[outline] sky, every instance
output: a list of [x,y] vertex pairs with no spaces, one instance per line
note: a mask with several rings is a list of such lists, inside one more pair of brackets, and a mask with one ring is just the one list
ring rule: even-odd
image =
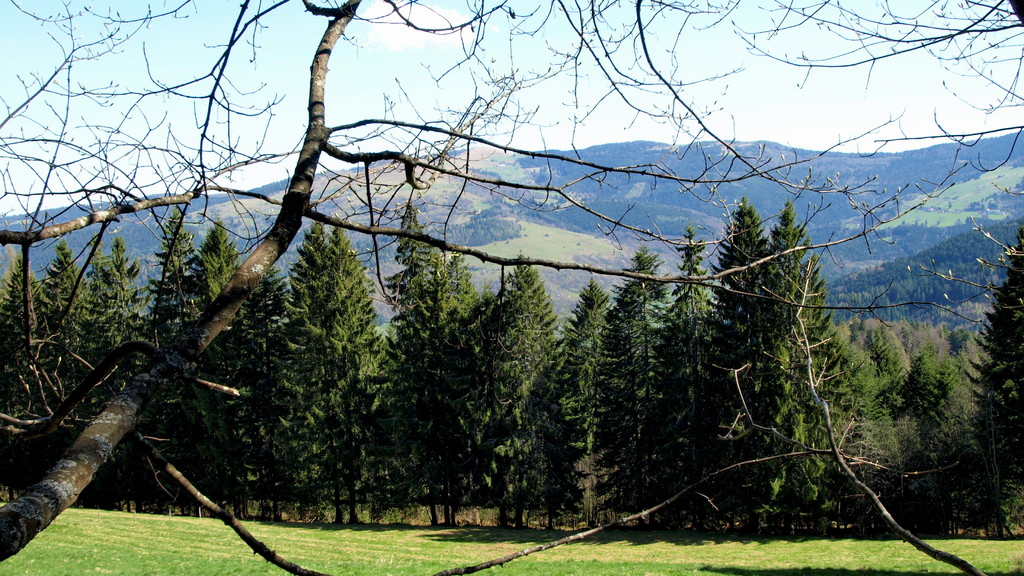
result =
[[[886,139],[983,130],[1021,123],[1019,109],[1007,107],[993,114],[978,110],[994,102],[996,90],[986,82],[944,68],[935,57],[922,53],[885,60],[872,67],[805,70],[753,53],[740,33],[770,28],[771,16],[747,1],[720,23],[710,16],[691,15],[681,36],[674,33],[684,14],[673,15],[649,30],[652,53],[662,71],[690,83],[679,91],[683,100],[700,110],[707,126],[722,139],[769,140],[816,151],[850,140],[839,149],[872,153]],[[328,124],[336,125],[363,119],[389,116],[413,122],[438,119],[438,110],[461,110],[477,95],[488,94],[481,81],[485,74],[530,76],[550,67],[555,51],[571,49],[575,40],[558,13],[549,14],[544,27],[534,24],[551,3],[513,2],[519,14],[499,13],[487,24],[482,52],[478,53],[485,66],[465,67],[441,75],[462,53],[471,33],[440,35],[416,32],[398,24],[379,0],[366,4],[359,14],[368,21],[354,22],[333,56],[328,88]],[[308,63],[322,29],[322,19],[305,14],[299,1],[277,11],[233,53],[230,71],[235,103],[257,113],[267,101],[277,101],[270,114],[235,119],[222,138],[252,150],[279,151],[291,148],[302,138]],[[608,84],[598,70],[584,63],[575,74],[565,74],[520,92],[520,108],[533,114],[531,124],[495,138],[522,148],[568,148],[639,139],[684,143],[694,136],[706,139],[692,120],[675,124],[639,118],[615,97],[605,97]],[[210,1],[193,2],[176,17],[149,22],[112,54],[75,64],[71,85],[141,87],[152,74],[168,85],[210,70],[235,20],[238,4]],[[71,37],[17,12],[14,2],[3,1],[0,11],[5,33],[0,36],[0,53],[9,55],[0,69],[0,95],[9,113],[32,89],[36,77],[48,75],[63,58]],[[78,105],[69,114],[82,143],[105,138],[98,125],[113,126],[125,134],[155,126],[175,136],[163,144],[187,146],[198,135],[196,119],[205,113],[202,100],[152,96],[135,104],[126,122],[118,106]],[[831,33],[808,26],[764,44],[773,54],[790,57],[840,52],[844,45]],[[470,13],[464,1],[424,1],[406,14],[426,27],[460,21]],[[18,121],[0,128],[0,135],[28,133],[42,126],[52,131],[62,113],[59,101],[36,105]],[[143,3],[121,1],[103,5],[72,1],[70,10],[139,14]],[[238,185],[251,186],[286,177],[289,164],[245,172]],[[638,74],[633,44],[625,44],[614,57],[623,74]],[[80,16],[72,36],[85,43],[106,28]],[[663,89],[652,94],[629,93],[645,107],[670,106]],[[886,152],[927,145],[939,141],[906,140],[887,144]],[[60,13],[61,3],[40,1],[29,4],[36,13]],[[363,151],[402,143],[341,142],[350,149]],[[8,190],[20,178],[8,163],[4,168]],[[606,14],[628,22],[632,8]],[[185,88],[183,92],[200,97],[203,89]],[[1019,58],[1007,64],[1013,79]],[[151,3],[156,12],[171,4]],[[510,30],[531,32],[510,37]]]

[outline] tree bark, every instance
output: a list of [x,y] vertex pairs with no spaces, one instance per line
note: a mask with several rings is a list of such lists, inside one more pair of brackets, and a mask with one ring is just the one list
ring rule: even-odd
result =
[[125,436],[133,430],[149,402],[167,383],[181,378],[218,334],[228,327],[242,304],[288,247],[300,229],[304,213],[307,208],[320,156],[330,134],[325,122],[325,80],[331,52],[358,8],[360,0],[350,0],[340,8],[318,9],[306,2],[307,10],[331,19],[319,43],[311,66],[309,95],[307,107],[309,122],[294,174],[274,225],[265,238],[235,272],[218,297],[207,307],[199,321],[181,332],[170,345],[155,352],[149,365],[132,379],[104,410],[93,420],[61,458],[39,482],[29,487],[23,494],[0,509],[0,561],[16,554],[68,507],[72,505]]

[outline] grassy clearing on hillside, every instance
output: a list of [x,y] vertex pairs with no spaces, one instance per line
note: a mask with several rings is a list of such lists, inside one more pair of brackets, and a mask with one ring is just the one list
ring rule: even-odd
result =
[[522,233],[520,237],[484,245],[480,249],[505,257],[514,257],[523,254],[555,260],[566,260],[573,258],[584,261],[590,258],[601,258],[616,257],[626,261],[629,256],[622,256],[622,250],[609,239],[570,231],[521,220]]
[[[911,574],[956,574],[950,567],[925,557],[902,542],[891,540],[832,540],[817,538],[757,538],[685,532],[644,532],[618,531],[525,558],[482,574],[566,576],[640,575],[707,576],[900,576]],[[0,575],[29,575],[48,576],[94,574],[146,575],[183,575],[284,574],[255,555],[225,526],[213,519],[180,518],[73,509],[66,512],[19,555],[0,564]],[[560,532],[474,528],[455,529],[400,526],[347,526],[250,523],[248,528],[284,556],[310,568],[340,575],[429,575],[446,568],[471,564],[563,536]],[[1024,542],[951,539],[939,541],[940,547],[962,555],[993,576],[1017,574],[1024,563]]]
[[[914,224],[932,226],[949,226],[963,223],[969,218],[996,220],[1003,220],[1009,217],[1004,203],[1017,201],[1013,197],[1006,194],[1005,190],[1013,190],[1024,178],[1024,168],[1002,168],[982,175],[975,179],[958,184],[930,201],[924,208],[916,210],[894,224]],[[993,205],[997,206],[995,211],[989,210]]]

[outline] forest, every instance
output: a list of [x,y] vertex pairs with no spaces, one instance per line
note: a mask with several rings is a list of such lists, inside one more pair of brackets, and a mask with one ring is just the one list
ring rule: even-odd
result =
[[[673,263],[644,248],[633,254],[630,271],[652,275],[670,266],[693,278],[717,270],[740,269],[715,286],[699,283],[669,285],[628,278],[607,291],[593,280],[581,291],[570,315],[558,318],[536,267],[503,267],[497,287],[477,287],[463,257],[406,238],[398,239],[398,272],[385,280],[386,292],[376,293],[366,257],[354,249],[346,232],[317,223],[306,230],[290,269],[268,273],[257,289],[259,307],[243,307],[231,329],[207,350],[193,374],[172,384],[180,392],[153,401],[138,428],[210,497],[246,519],[343,522],[408,522],[573,528],[596,525],[653,506],[685,487],[695,487],[683,499],[640,522],[643,527],[775,533],[874,534],[886,528],[871,507],[830,462],[819,396],[827,402],[845,454],[902,525],[932,534],[1007,534],[1024,524],[1018,385],[993,379],[1008,363],[1000,318],[1020,315],[1013,305],[994,311],[985,333],[864,317],[838,322],[823,304],[828,296],[816,256],[800,251],[748,270],[743,265],[811,242],[791,206],[767,220],[746,200],[738,207],[716,261],[709,263],[693,228]],[[225,227],[215,225],[195,239],[174,211],[159,256],[163,266],[146,276],[121,239],[96,247],[86,271],[63,241],[42,276],[31,280],[34,323],[62,340],[29,365],[19,360],[17,337],[4,340],[1,412],[9,414],[38,412],[49,395],[25,390],[37,370],[54,389],[71,388],[111,349],[133,340],[160,342],[192,318],[222,290],[240,255]],[[80,506],[164,513],[196,513],[195,503],[154,471],[138,443],[118,452],[79,499]],[[35,480],[69,440],[65,430],[28,442],[0,435],[0,482],[8,498]],[[5,334],[18,334],[25,326],[22,266],[9,264],[0,297],[0,323]],[[127,370],[109,378],[81,409],[94,411],[122,386]],[[420,229],[415,206],[403,216],[403,229]],[[384,325],[374,303],[383,297],[393,316]],[[807,362],[819,365],[825,376],[809,382]],[[1020,280],[1012,269],[1004,291]]]
[[[217,516],[258,555],[293,574],[318,574],[283,558],[242,526],[239,517],[324,522],[406,522],[583,528],[557,542],[437,574],[469,574],[618,526],[770,533],[891,533],[922,553],[972,576],[985,572],[913,533],[1015,535],[1022,527],[1024,428],[1021,364],[1024,232],[1008,243],[985,234],[991,219],[1019,219],[1019,84],[1024,2],[896,4],[892,3],[691,1],[547,3],[483,0],[444,6],[423,0],[281,0],[230,5],[186,1],[98,5],[70,0],[58,3],[0,3],[8,60],[0,87],[0,198],[9,220],[0,229],[6,254],[0,296],[0,486],[0,562],[19,554],[73,505]],[[852,305],[830,304],[823,270],[846,250],[887,244],[935,224],[978,232],[1003,255],[964,254],[1006,275],[964,277],[924,262],[920,273],[974,286],[992,304],[980,333],[885,319],[885,309],[925,303],[884,301],[851,283]],[[556,314],[540,271],[593,275],[567,313]],[[509,205],[547,215],[565,212],[585,235],[506,216]],[[952,158],[921,147],[930,168],[919,172],[889,152],[940,141]],[[639,162],[620,155],[622,140],[665,142]],[[615,263],[597,260],[586,243],[597,237],[617,251]],[[147,254],[132,253],[131,233],[161,238]],[[703,211],[663,210],[669,198],[694,199]],[[891,177],[857,161],[865,156],[896,167]],[[448,230],[470,239],[507,238],[498,244],[463,245]],[[519,237],[531,236],[518,257],[502,251]],[[283,190],[265,195],[253,186],[285,180]],[[952,186],[976,180],[962,197]],[[989,161],[983,149],[1009,151]]]

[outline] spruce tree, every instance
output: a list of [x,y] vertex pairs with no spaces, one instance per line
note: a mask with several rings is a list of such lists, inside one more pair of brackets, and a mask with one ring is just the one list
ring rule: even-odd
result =
[[1020,486],[1024,486],[1024,360],[1020,352],[1024,339],[1024,224],[1018,229],[1016,245],[1007,251],[1002,263],[1006,268],[1006,278],[1002,285],[994,291],[992,309],[987,315],[987,324],[983,332],[982,344],[987,358],[982,362],[980,372],[985,410],[990,423],[987,444],[992,455],[991,459],[993,472],[992,504],[998,532],[1003,532],[1005,523],[1004,496],[1016,493]]
[[[734,390],[733,410],[741,430],[733,429],[727,436],[737,439],[731,451],[731,459],[745,460],[793,450],[795,446],[771,434],[742,432],[748,420],[778,430],[786,437],[808,446],[820,441],[822,415],[813,401],[806,375],[806,363],[812,359],[819,371],[828,366],[836,371],[840,350],[835,344],[830,316],[823,311],[825,289],[816,258],[796,249],[807,243],[806,232],[798,222],[793,204],[788,202],[767,235],[756,209],[744,199],[733,216],[715,272],[725,273],[715,306],[715,365],[728,369],[719,376],[721,390]],[[797,517],[823,514],[819,489],[824,471],[822,463],[806,460],[796,463],[777,461],[744,473],[747,489],[737,492],[727,480],[723,489],[748,524],[764,530],[792,529]],[[818,393],[829,399],[834,391],[819,389]],[[835,378],[821,381],[834,386]],[[775,257],[762,263],[755,264],[771,255]],[[743,403],[741,407],[738,392],[742,392]]]
[[581,475],[580,484],[583,492],[581,505],[584,521],[589,525],[597,524],[598,498],[596,491],[596,434],[598,411],[598,396],[602,380],[603,339],[607,324],[606,318],[610,300],[608,294],[592,278],[580,293],[577,302],[563,331],[559,346],[562,363],[560,386],[564,392],[562,404],[569,429],[568,443],[581,454],[577,467]]
[[[97,363],[116,347],[125,342],[142,338],[145,330],[145,314],[148,302],[146,293],[140,284],[142,267],[138,260],[129,257],[124,239],[115,236],[107,253],[100,247],[88,272],[83,303],[89,329],[88,352],[84,356]],[[134,448],[129,447],[113,454],[112,460],[98,472],[95,482],[79,501],[84,505],[109,507],[126,505],[132,501],[138,510],[158,488],[153,481],[151,473],[138,467],[139,457]],[[98,402],[105,401],[124,385],[125,379],[143,366],[144,358],[133,357],[121,362],[116,373],[91,393],[91,400]]]
[[[398,474],[405,478],[405,491],[412,500],[425,504],[430,512],[432,524],[446,523],[454,525],[456,512],[469,498],[480,471],[478,456],[482,425],[478,411],[479,397],[475,344],[479,336],[478,297],[463,259],[425,246],[413,240],[403,238],[398,241],[397,260],[403,269],[389,279],[388,288],[392,296],[396,312],[391,324],[389,380],[392,386],[388,394],[396,458],[392,462]],[[413,231],[421,231],[415,207],[410,206],[404,216],[403,227]]]
[[[197,450],[195,465],[202,473],[203,483],[210,495],[231,503],[238,514],[244,516],[246,512],[243,502],[243,488],[247,475],[246,469],[222,465],[226,462],[238,461],[242,436],[237,420],[241,402],[232,397],[189,384],[182,392],[181,403],[191,420],[193,438],[191,443]],[[237,248],[220,221],[216,221],[206,231],[198,248],[191,253],[184,279],[183,294],[187,304],[200,311],[218,295],[236,267],[239,257]],[[234,326],[206,349],[197,364],[198,373],[211,381],[240,390],[249,383],[237,377],[239,345],[245,345],[240,339],[246,337]],[[183,235],[178,242],[191,241],[189,235]],[[180,439],[186,431],[177,430],[176,434]]]
[[162,226],[161,248],[156,252],[156,270],[148,281],[147,289],[151,305],[149,322],[153,341],[158,344],[176,332],[184,322],[194,319],[198,312],[198,304],[195,300],[197,291],[193,266],[195,250],[193,234],[185,228],[184,215],[176,208]]
[[327,231],[317,222],[306,234],[298,250],[298,258],[289,275],[290,294],[287,306],[288,318],[286,329],[290,351],[282,377],[293,402],[288,421],[297,463],[305,472],[300,478],[311,496],[333,506],[335,522],[359,522],[358,506],[365,501],[371,469],[370,450],[373,437],[373,412],[382,348],[376,329],[376,315],[371,298],[372,287],[363,267],[344,232],[339,230]]
[[232,413],[237,460],[248,463],[241,474],[241,493],[245,498],[258,501],[260,518],[278,521],[282,519],[281,505],[291,494],[291,481],[286,471],[287,443],[284,439],[283,424],[289,413],[289,396],[279,376],[281,362],[279,358],[287,346],[285,336],[287,285],[284,276],[275,268],[267,274],[252,296],[241,309],[233,325],[231,337],[225,344],[225,372],[241,394]]
[[[737,377],[745,398],[757,418],[756,389],[749,378],[754,369],[753,363],[763,355],[765,319],[764,302],[756,296],[762,293],[764,266],[747,267],[768,255],[768,247],[761,216],[746,198],[733,213],[725,231],[725,239],[719,249],[718,258],[712,269],[713,273],[724,274],[716,291],[712,317],[712,372],[710,396],[722,399],[718,434],[722,439],[714,443],[719,448],[709,455],[707,465],[714,470],[747,458],[759,451],[750,445],[745,412],[737,390]],[[743,477],[733,476],[716,480],[709,487],[710,495],[734,516],[749,515],[751,503],[764,495],[757,496],[743,486],[752,486],[744,472]]]
[[[665,495],[666,488],[663,474],[674,467],[661,451],[665,441],[666,406],[659,352],[668,289],[665,285],[647,280],[631,279],[615,289],[614,302],[608,314],[608,325],[603,342],[603,380],[599,395],[599,412],[597,432],[599,463],[605,474],[604,485],[609,497],[609,506],[616,510],[635,511],[652,505]],[[629,271],[654,276],[661,264],[660,257],[644,246],[634,254]]]
[[[668,478],[668,489],[700,479],[709,472],[710,455],[716,451],[720,423],[728,417],[722,409],[727,399],[722,397],[722,389],[714,384],[711,369],[711,322],[712,302],[710,288],[700,284],[684,283],[676,286],[672,293],[661,337],[664,386],[668,407],[665,412],[668,418],[663,425],[667,433],[666,443],[663,449],[668,460],[677,462],[680,472],[676,478]],[[707,274],[704,264],[704,248],[697,239],[694,227],[688,227],[684,236],[684,243],[678,250],[681,260],[678,267],[683,276],[702,276]],[[706,525],[706,515],[698,513],[699,524]],[[704,508],[703,502],[696,502],[696,510]]]
[[483,408],[486,415],[484,429],[492,460],[489,477],[493,502],[499,509],[499,525],[509,525],[508,511],[513,513],[512,524],[523,527],[525,511],[542,505],[548,508],[549,524],[556,510],[565,506],[574,483],[572,468],[575,459],[566,443],[564,416],[560,409],[561,392],[555,379],[557,360],[554,307],[537,270],[526,266],[517,266],[502,285],[498,295],[490,301],[483,326],[483,364],[487,367],[482,376],[491,402]]
[[127,253],[127,247],[123,238],[115,236],[108,254],[99,253],[89,273],[87,309],[92,319],[91,341],[96,354],[101,355],[124,342],[141,336],[145,310],[148,298],[139,285],[141,277],[141,266],[137,259],[130,259]]

